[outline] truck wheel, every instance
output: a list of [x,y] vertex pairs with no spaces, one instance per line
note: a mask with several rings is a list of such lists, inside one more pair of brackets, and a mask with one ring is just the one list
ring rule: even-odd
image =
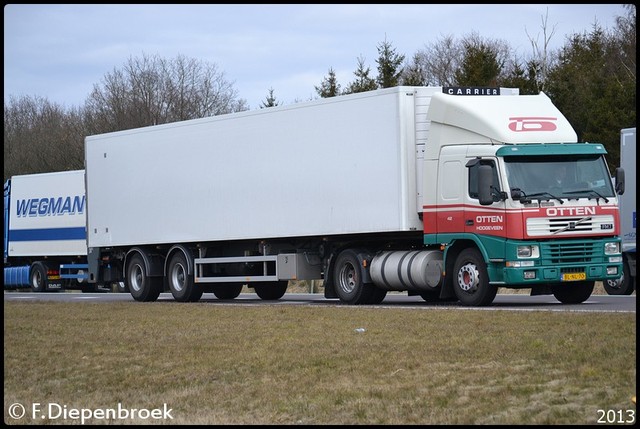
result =
[[203,289],[195,285],[192,277],[188,273],[188,262],[185,256],[182,252],[177,252],[171,259],[168,269],[168,273],[167,277],[170,290],[175,300],[181,302],[195,302],[199,300],[203,293]]
[[281,298],[286,292],[288,285],[288,281],[278,281],[276,282],[259,282],[255,283],[253,287],[257,295],[263,300],[277,300]]
[[48,283],[47,274],[48,268],[41,262],[35,262],[31,267],[30,275],[31,283],[31,288],[33,292],[46,292]]
[[551,285],[552,292],[556,299],[564,304],[577,304],[586,301],[591,295],[595,285],[595,281],[582,281],[578,282],[557,284]]
[[334,281],[336,293],[341,301],[348,304],[358,305],[367,304],[377,304],[381,302],[386,295],[386,290],[377,288],[372,284],[363,282],[359,258],[354,250],[345,250],[339,254],[334,267]]
[[127,266],[126,277],[126,283],[133,298],[137,301],[148,302],[155,301],[158,297],[162,289],[162,277],[150,277],[147,272],[143,259],[139,254],[135,254],[131,259]]
[[606,291],[609,295],[631,295],[634,290],[634,279],[631,278],[627,260],[625,260],[623,264],[623,272],[622,276],[618,279],[614,280],[606,280],[603,284]]
[[242,290],[243,284],[230,283],[228,284],[223,284],[217,285],[213,288],[213,292],[216,297],[221,300],[229,300],[234,299],[239,296]]
[[479,250],[473,248],[469,248],[462,251],[458,256],[455,263],[453,272],[455,277],[453,282],[455,294],[462,304],[472,306],[486,306],[492,303],[497,293],[497,286],[490,284],[487,271],[486,265]]

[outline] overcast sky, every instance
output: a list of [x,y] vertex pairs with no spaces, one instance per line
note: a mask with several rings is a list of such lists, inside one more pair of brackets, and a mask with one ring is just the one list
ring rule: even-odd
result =
[[446,36],[461,38],[474,32],[483,38],[505,40],[520,55],[526,56],[532,53],[530,37],[542,44],[542,21],[547,14],[549,31],[553,27],[552,48],[562,47],[568,35],[589,32],[596,21],[603,29],[614,29],[616,17],[627,15],[622,4],[521,4],[499,5],[437,4],[424,5],[344,4],[259,5],[255,4],[227,5],[162,5],[90,4],[84,5],[10,4],[4,6],[4,93],[6,102],[9,96],[38,96],[68,107],[81,107],[95,84],[100,84],[106,74],[121,68],[130,57],[139,58],[143,55],[157,55],[165,59],[173,59],[180,55],[216,65],[252,110],[258,108],[273,87],[275,99],[283,105],[318,97],[315,90],[333,67],[342,89],[353,80],[358,57],[364,58],[373,78],[377,75],[377,46],[386,39],[398,53],[409,59],[418,51]]

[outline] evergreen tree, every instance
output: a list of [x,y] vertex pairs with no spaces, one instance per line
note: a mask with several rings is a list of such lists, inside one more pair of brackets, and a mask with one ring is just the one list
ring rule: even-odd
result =
[[324,78],[320,86],[315,86],[315,90],[321,98],[327,98],[336,96],[340,94],[340,85],[338,84],[335,72],[331,67],[328,72],[328,76]]
[[276,99],[274,95],[274,90],[275,89],[271,88],[269,90],[269,94],[266,99],[266,100],[262,102],[260,108],[265,108],[278,106],[280,103],[276,101]]
[[425,77],[425,73],[423,68],[420,62],[420,56],[417,54],[415,54],[412,59],[412,63],[403,68],[401,79],[402,85],[413,86],[426,86],[427,84]]
[[378,75],[376,81],[380,88],[385,88],[397,86],[399,85],[402,68],[400,67],[406,57],[396,53],[390,42],[386,40],[378,45],[378,58],[376,61],[378,65]]
[[536,60],[530,60],[526,65],[526,70],[519,62],[515,62],[509,74],[504,78],[500,80],[499,85],[500,86],[512,88],[518,88],[520,95],[534,95],[539,93],[537,78],[539,70],[539,66]]
[[481,41],[464,42],[464,51],[461,66],[455,71],[455,78],[457,85],[464,86],[496,86],[502,67],[498,60],[498,53],[487,44]]
[[369,76],[370,72],[370,68],[365,66],[365,62],[364,58],[360,56],[357,60],[358,61],[358,65],[357,69],[354,73],[356,80],[350,83],[348,87],[345,90],[344,94],[356,93],[374,90],[378,88],[375,80]]
[[549,72],[549,80],[546,91],[560,110],[565,115],[576,131],[579,141],[605,144],[610,170],[619,164],[619,133],[621,128],[633,127],[636,123],[636,90],[635,71],[631,75],[628,68],[620,61],[620,50],[624,43],[620,39],[608,34],[598,25],[594,24],[591,33],[574,34],[560,51],[558,64]]

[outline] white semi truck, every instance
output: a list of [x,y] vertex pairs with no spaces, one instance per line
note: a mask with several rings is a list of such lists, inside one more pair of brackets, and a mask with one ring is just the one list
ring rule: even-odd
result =
[[[85,140],[89,282],[104,283],[123,281],[136,301],[153,301],[166,289],[179,301],[196,301],[209,291],[220,299],[235,299],[246,283],[263,300],[279,299],[285,294],[289,280],[323,280],[325,297],[351,304],[379,304],[389,291],[403,291],[430,300],[459,300],[463,305],[482,306],[491,304],[499,287],[531,289],[531,294],[552,294],[563,303],[581,303],[590,297],[595,282],[620,278],[622,271],[618,199],[605,160],[606,149],[599,143],[579,143],[571,125],[545,94],[521,96],[516,89],[419,87],[402,86],[288,105],[91,136]],[[558,186],[548,179],[558,169],[567,170],[566,182]]]
[[624,170],[626,179],[626,191],[619,198],[621,225],[622,248],[624,260],[623,275],[620,279],[605,281],[604,286],[608,294],[615,295],[631,295],[636,289],[636,162],[636,127],[622,129],[620,135],[620,167]]
[[84,291],[96,291],[96,284],[87,283],[86,208],[84,170],[12,176],[4,185],[4,289],[30,288],[36,292],[58,291],[68,289],[80,289]]

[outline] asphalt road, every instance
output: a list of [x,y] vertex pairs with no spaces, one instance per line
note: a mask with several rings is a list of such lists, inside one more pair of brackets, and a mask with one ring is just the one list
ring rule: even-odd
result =
[[[501,294],[497,295],[492,305],[485,307],[466,307],[457,302],[435,303],[428,303],[418,296],[409,296],[405,293],[389,293],[383,302],[374,307],[388,307],[424,309],[444,308],[476,310],[552,311],[579,312],[619,312],[636,313],[636,295],[623,296],[593,295],[584,303],[571,305],[565,305],[556,300],[553,295],[531,296],[523,294]],[[219,300],[212,294],[205,293],[199,302],[214,305],[302,305],[325,306],[347,306],[336,299],[326,299],[322,294],[288,293],[278,301],[263,301],[253,293],[244,293],[233,300]],[[43,293],[12,291],[4,291],[4,301],[23,301],[94,302],[135,302],[131,295],[127,293],[83,293],[79,292]],[[162,293],[157,302],[175,302],[170,293]]]

